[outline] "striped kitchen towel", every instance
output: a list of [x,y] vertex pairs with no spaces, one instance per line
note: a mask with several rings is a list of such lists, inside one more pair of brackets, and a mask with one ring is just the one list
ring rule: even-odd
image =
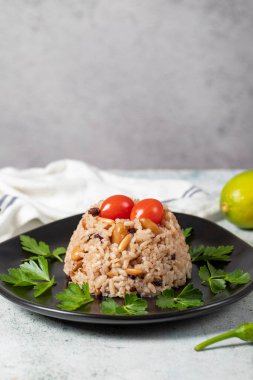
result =
[[166,179],[139,179],[113,174],[107,171],[97,169],[81,161],[69,160],[62,160],[53,162],[44,168],[35,168],[24,170],[20,170],[13,168],[5,168],[0,170],[0,242],[13,236],[43,224],[75,214],[83,212],[91,204],[114,194],[125,194],[135,198],[156,198],[168,204],[173,211],[185,212],[200,216],[207,217],[217,212],[218,206],[212,197],[199,188],[184,180]]

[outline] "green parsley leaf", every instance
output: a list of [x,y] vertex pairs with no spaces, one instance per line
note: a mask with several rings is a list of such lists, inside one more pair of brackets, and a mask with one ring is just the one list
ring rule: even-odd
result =
[[48,281],[46,282],[37,282],[35,286],[34,287],[34,296],[37,297],[41,295],[47,291],[49,289],[55,284],[56,284],[54,276]]
[[124,310],[128,312],[126,313],[133,315],[146,314],[146,309],[148,305],[147,301],[138,297],[135,293],[130,293],[132,294],[126,294],[125,297],[125,305],[123,305]]
[[15,286],[30,286],[34,285],[35,282],[30,279],[20,268],[9,268],[8,270],[8,274],[0,274],[0,280],[3,282],[8,283]]
[[246,272],[241,271],[243,270],[237,269],[232,272],[228,273],[226,273],[225,280],[230,283],[233,284],[244,284],[248,283],[251,279],[250,273]]
[[199,275],[201,279],[203,284],[209,286],[212,293],[217,294],[226,288],[227,283],[234,284],[244,284],[248,283],[251,279],[250,273],[237,269],[232,272],[227,272],[221,269],[217,269],[212,265],[208,261],[207,264],[199,268]]
[[192,227],[187,227],[189,228],[182,229],[182,232],[185,238],[186,239],[191,236],[192,231]]
[[109,298],[102,302],[102,303],[100,307],[101,312],[104,314],[112,315],[116,314],[116,310],[117,306],[116,302],[113,299]]
[[71,311],[75,310],[86,304],[91,302],[95,300],[92,298],[89,291],[89,287],[88,283],[84,283],[81,289],[78,284],[74,283],[68,283],[68,288],[61,292],[60,292],[56,295],[56,299],[60,301],[60,302],[57,306],[62,309],[66,310]]
[[176,303],[174,290],[172,289],[166,289],[158,296],[156,302],[156,306],[163,309],[168,308],[176,308]]
[[226,288],[226,281],[224,279],[220,278],[211,278],[209,282],[210,289],[212,292],[212,293],[216,294],[222,291]]
[[230,261],[230,257],[229,255],[232,251],[234,247],[229,245],[225,246],[220,246],[216,247],[200,245],[201,246],[194,247],[190,247],[190,253],[192,260],[192,262],[201,261],[222,261],[226,262]]
[[196,306],[199,306],[203,304],[202,297],[203,297],[202,293],[199,289],[195,288],[194,288],[193,284],[189,284],[185,286],[181,292],[176,298],[177,298],[177,302],[182,304],[181,305],[185,308]]
[[27,235],[21,235],[20,238],[20,242],[23,250],[36,254],[36,255],[48,257],[50,256],[50,250],[49,245],[48,245],[44,242],[40,242],[38,243],[35,239],[30,237]]
[[59,247],[55,249],[54,249],[52,253],[52,256],[61,262],[63,262],[63,260],[60,256],[66,253],[66,249],[63,247]]
[[31,260],[22,264],[21,264],[19,268],[12,268],[8,269],[8,274],[0,274],[0,280],[4,282],[8,283],[14,286],[33,286],[34,292],[34,296],[37,297],[44,293],[56,283],[53,276],[50,280],[48,268],[48,261],[43,257],[41,256],[37,258],[37,261]]
[[116,315],[142,315],[147,313],[146,309],[148,305],[147,301],[137,296],[136,293],[129,293],[131,294],[126,294],[124,302],[124,305],[119,305],[112,299],[108,299],[102,302],[100,309],[103,314]]
[[183,289],[176,297],[173,289],[166,289],[157,297],[156,304],[158,307],[163,309],[168,308],[172,308],[182,310],[191,307],[195,307],[203,305],[204,303],[202,299],[203,296],[200,290],[196,288],[194,288],[193,284],[187,284]]
[[36,255],[37,256],[33,256],[28,259],[37,260],[37,257],[42,256],[48,259],[56,259],[60,261],[60,262],[64,262],[60,256],[66,253],[66,249],[63,247],[59,247],[52,251],[52,254],[49,245],[44,242],[40,241],[41,242],[37,242],[36,239],[32,238],[27,235],[21,235],[20,238],[20,242],[23,250],[32,253]]
[[49,273],[48,268],[48,261],[43,257],[38,257],[38,263],[34,262],[36,261],[31,260],[20,265],[20,269],[33,280],[41,280],[50,281]]
[[210,273],[206,265],[202,266],[201,266],[198,273],[199,275],[199,276],[203,282],[209,281],[208,280],[210,276]]

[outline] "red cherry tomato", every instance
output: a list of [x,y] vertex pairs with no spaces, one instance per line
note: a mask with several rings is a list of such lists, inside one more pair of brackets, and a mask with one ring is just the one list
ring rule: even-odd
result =
[[161,222],[163,215],[163,206],[161,202],[155,199],[144,199],[140,201],[133,207],[130,217],[131,220],[138,219],[146,218],[149,219],[158,224]]
[[134,203],[131,198],[128,197],[123,195],[114,195],[104,200],[101,206],[100,211],[100,216],[104,218],[107,218],[115,220],[116,218],[125,219],[129,219],[131,211],[134,205]]

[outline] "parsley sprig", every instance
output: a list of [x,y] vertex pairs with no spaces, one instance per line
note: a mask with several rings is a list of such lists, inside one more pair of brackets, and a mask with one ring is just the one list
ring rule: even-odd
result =
[[20,242],[23,250],[32,253],[36,255],[37,256],[33,256],[29,259],[37,260],[39,256],[43,256],[44,258],[51,259],[55,259],[61,262],[63,262],[63,260],[60,256],[66,253],[66,249],[63,247],[59,247],[55,249],[51,252],[49,245],[42,241],[37,242],[36,239],[29,237],[31,236],[25,235],[21,235],[20,238]]
[[185,238],[186,239],[191,236],[192,232],[192,227],[187,227],[189,228],[182,229],[182,232]]
[[157,297],[156,304],[159,308],[165,309],[165,308],[182,310],[190,307],[194,307],[203,305],[204,303],[202,299],[203,296],[200,290],[196,288],[190,283],[184,287],[182,291],[176,296],[173,289],[166,289]]
[[75,310],[86,304],[91,302],[95,300],[92,298],[89,291],[89,287],[88,283],[83,283],[82,288],[80,288],[78,284],[74,283],[68,283],[68,288],[63,291],[56,294],[56,299],[61,302],[57,305],[57,306],[62,309],[66,310],[71,311]]
[[142,315],[147,313],[146,309],[147,309],[148,304],[146,300],[140,298],[135,294],[137,293],[130,293],[125,295],[124,305],[119,305],[112,299],[108,299],[102,302],[100,309],[103,314],[114,315]]
[[54,275],[51,279],[49,275],[48,265],[48,261],[43,257],[38,257],[37,261],[31,260],[22,264],[17,268],[12,268],[8,269],[8,274],[0,274],[0,280],[11,285],[16,286],[27,287],[32,286],[34,290],[34,296],[37,297],[43,294],[55,284]]
[[224,290],[228,284],[236,284],[236,285],[248,283],[251,279],[250,273],[237,269],[231,272],[227,272],[221,269],[217,269],[207,261],[207,265],[201,266],[198,273],[202,281],[202,284],[207,285],[210,289],[212,293],[217,294]]
[[200,245],[196,247],[190,247],[190,253],[192,260],[192,262],[203,261],[218,261],[229,262],[230,258],[229,254],[232,252],[234,247],[232,245],[213,247],[215,246],[208,246]]

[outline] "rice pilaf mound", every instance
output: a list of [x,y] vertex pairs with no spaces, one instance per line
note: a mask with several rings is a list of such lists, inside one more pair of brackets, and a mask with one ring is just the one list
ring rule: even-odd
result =
[[[73,282],[81,285],[87,281],[92,294],[116,297],[124,297],[126,293],[136,292],[142,296],[155,296],[167,288],[183,286],[191,275],[192,265],[188,247],[180,227],[174,214],[163,204],[164,214],[160,225],[149,225],[149,220],[137,220],[121,219],[111,220],[100,217],[96,211],[100,209],[102,201],[85,212],[70,240],[65,258],[64,272],[70,277]],[[114,242],[116,229],[122,233],[122,242]]]

